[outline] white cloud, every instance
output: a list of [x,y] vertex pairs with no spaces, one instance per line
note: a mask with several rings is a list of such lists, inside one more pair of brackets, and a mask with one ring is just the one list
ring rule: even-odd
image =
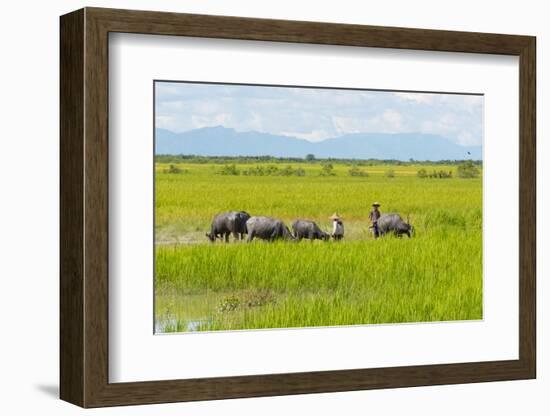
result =
[[267,133],[288,135],[311,141],[320,141],[328,138],[352,133],[371,132],[389,133],[418,132],[440,135],[459,144],[481,144],[483,123],[483,97],[471,95],[348,90],[286,88],[180,83],[157,83],[156,125],[177,132],[203,127],[220,125],[240,131],[254,130]]
[[215,126],[216,125],[210,117],[201,116],[197,115],[192,115],[191,118],[191,123],[193,127],[193,129],[207,127]]
[[214,115],[223,110],[222,105],[218,101],[208,100],[202,100],[191,104],[193,111],[202,115]]
[[183,110],[186,106],[185,102],[180,100],[176,100],[178,101],[168,101],[160,102],[159,104],[159,108],[161,111],[165,111]]
[[256,130],[264,133],[262,116],[258,113],[253,113],[250,122],[244,124],[247,126],[247,130]]
[[324,130],[316,130],[309,132],[305,133],[295,132],[285,132],[287,131],[278,132],[278,134],[286,136],[299,138],[313,142],[317,142],[322,141],[326,139],[334,137],[334,135]]
[[388,124],[388,128],[391,130],[398,131],[402,129],[402,117],[400,113],[396,111],[392,110],[387,110],[383,113],[382,118],[382,120],[386,123]]
[[399,133],[407,131],[407,127],[405,125],[404,118],[401,113],[394,110],[389,109],[368,119],[362,121],[362,125],[358,132],[385,133]]
[[480,145],[480,138],[474,137],[470,132],[466,131],[463,131],[458,134],[457,139],[458,139],[458,143],[464,146]]
[[156,115],[156,121],[155,119],[156,127],[172,130],[175,126],[174,125],[173,118],[169,116]]
[[362,121],[352,117],[332,116],[332,122],[335,132],[336,130],[337,135],[341,135],[353,133],[357,133],[361,131],[361,127]]

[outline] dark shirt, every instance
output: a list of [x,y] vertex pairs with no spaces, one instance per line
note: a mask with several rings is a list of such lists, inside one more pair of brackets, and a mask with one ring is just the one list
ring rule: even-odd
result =
[[380,218],[381,214],[379,210],[378,209],[374,209],[370,212],[369,216],[369,220],[370,219],[372,223],[376,223],[379,218]]

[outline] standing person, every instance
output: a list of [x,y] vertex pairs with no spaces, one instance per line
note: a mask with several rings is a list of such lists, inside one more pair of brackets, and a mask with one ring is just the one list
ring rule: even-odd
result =
[[342,220],[342,218],[336,213],[335,213],[330,217],[329,218],[333,221],[333,225],[332,236],[336,242],[344,238],[344,226]]
[[380,203],[376,202],[375,201],[372,205],[373,208],[369,214],[369,218],[372,224],[372,227],[374,231],[374,235],[375,239],[379,237],[378,220],[380,218],[381,214],[378,208],[380,207]]

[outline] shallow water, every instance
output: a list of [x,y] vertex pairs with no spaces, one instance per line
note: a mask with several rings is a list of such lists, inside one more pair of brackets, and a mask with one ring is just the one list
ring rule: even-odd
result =
[[208,291],[204,291],[193,294],[183,294],[173,289],[166,288],[158,291],[156,297],[155,333],[194,332],[209,330],[215,320],[217,323],[220,319],[230,326],[241,322],[244,318],[244,313],[256,313],[261,311],[265,305],[273,305],[276,301],[273,295],[264,291],[237,291],[216,293]]
[[[212,320],[209,318],[196,319],[192,319],[182,322],[180,319],[179,321],[175,318],[170,318],[168,319],[155,321],[155,333],[167,333],[174,332],[173,328],[177,328],[177,332],[199,332],[201,325],[206,325]],[[185,328],[180,328],[183,326]]]

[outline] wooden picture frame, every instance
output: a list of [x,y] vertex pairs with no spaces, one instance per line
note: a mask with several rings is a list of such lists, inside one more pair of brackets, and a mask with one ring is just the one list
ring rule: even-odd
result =
[[[60,197],[60,395],[62,399],[83,407],[93,407],[328,392],[526,379],[536,377],[535,274],[536,257],[536,152],[535,148],[536,110],[535,82],[536,42],[534,37],[524,36],[276,20],[92,8],[85,8],[60,17],[60,59],[61,73],[60,110],[61,160]],[[122,383],[108,383],[108,171],[108,36],[110,32],[321,44],[508,55],[518,56],[520,69],[519,114],[520,207],[519,276],[519,360],[514,360],[297,373]]]

